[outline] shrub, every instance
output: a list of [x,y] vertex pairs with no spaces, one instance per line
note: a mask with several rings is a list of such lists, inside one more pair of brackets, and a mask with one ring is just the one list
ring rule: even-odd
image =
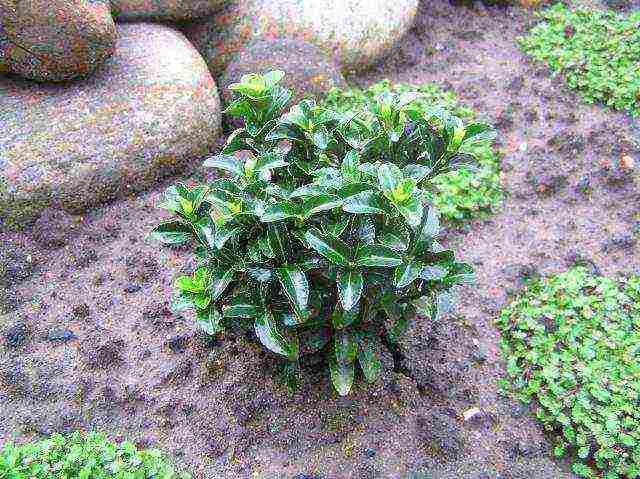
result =
[[314,100],[305,100],[283,113],[291,93],[277,84],[285,74],[276,71],[263,75],[248,75],[229,87],[237,96],[225,112],[244,121],[244,127],[230,134],[222,153],[205,161],[204,165],[227,173],[229,177],[189,188],[181,184],[168,188],[160,205],[174,216],[153,230],[151,236],[165,243],[178,244],[195,239],[200,263],[193,275],[177,278],[174,309],[195,308],[198,323],[211,335],[229,327],[253,328],[265,348],[287,359],[285,370],[291,386],[295,386],[300,356],[322,350],[327,354],[331,379],[339,394],[347,394],[353,385],[356,360],[368,381],[376,380],[381,367],[375,345],[383,339],[394,343],[417,311],[435,315],[449,304],[450,287],[473,279],[472,269],[437,241],[439,222],[437,210],[426,203],[424,190],[434,178],[475,160],[467,151],[493,138],[493,131],[485,124],[466,125],[451,113],[436,107],[428,112],[411,106],[417,94],[381,95],[372,110],[376,121],[363,120],[359,112],[342,113],[315,104]]
[[[463,167],[433,179],[426,193],[428,200],[436,207],[443,217],[449,220],[462,220],[477,216],[484,216],[499,205],[503,196],[500,180],[500,170],[499,159],[490,142],[483,142],[474,148],[473,153],[478,159],[479,168],[471,169]],[[425,84],[417,86],[401,83],[393,84],[386,80],[373,85],[366,89],[352,88],[346,90],[334,89],[327,95],[324,104],[343,112],[354,109],[365,110],[367,120],[371,125],[375,120],[375,115],[371,111],[376,103],[376,98],[383,94],[403,94],[417,91],[422,95],[413,102],[412,107],[415,111],[426,113],[436,105],[451,111],[457,116],[466,121],[474,121],[476,116],[472,109],[458,105],[455,94],[445,91],[433,84]]]
[[176,473],[161,452],[155,449],[139,450],[131,442],[124,442],[118,445],[107,441],[101,434],[91,433],[84,435],[78,431],[68,436],[56,434],[47,439],[18,446],[8,442],[0,451],[0,478],[7,479],[143,479],[188,479],[190,475]]
[[636,11],[629,16],[613,12],[590,9],[570,9],[561,2],[539,13],[543,21],[532,30],[528,36],[520,39],[520,45],[523,51],[538,60],[547,63],[554,72],[563,74],[570,87],[579,91],[588,103],[600,101],[617,110],[625,110],[634,116],[640,116],[640,11]]
[[574,473],[590,478],[638,478],[640,474],[640,361],[640,276],[620,283],[610,279],[590,275],[585,268],[577,268],[551,278],[532,282],[526,291],[501,313],[498,324],[502,334],[502,346],[507,362],[507,370],[516,393],[525,402],[535,401],[537,416],[548,430],[558,431],[555,453],[560,456],[570,449],[579,456],[573,466]]

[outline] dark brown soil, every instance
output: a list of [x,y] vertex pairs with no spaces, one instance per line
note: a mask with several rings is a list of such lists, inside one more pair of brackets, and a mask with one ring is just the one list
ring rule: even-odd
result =
[[[518,9],[452,7],[443,0],[425,1],[416,28],[404,39],[400,52],[368,74],[351,80],[364,85],[383,78],[413,83],[436,82],[457,92],[462,100],[497,124],[500,131],[504,186],[508,196],[501,210],[489,219],[447,232],[447,242],[478,267],[478,285],[459,291],[460,306],[455,315],[436,325],[426,321],[414,324],[395,359],[387,357],[388,378],[371,387],[362,384],[347,398],[337,398],[321,365],[307,364],[301,391],[291,396],[274,378],[275,361],[250,338],[229,336],[222,341],[211,341],[195,330],[191,321],[167,310],[174,275],[192,268],[188,254],[178,249],[162,249],[141,239],[162,216],[152,203],[163,187],[88,212],[79,218],[51,211],[29,231],[14,234],[0,233],[0,443],[9,439],[23,441],[56,431],[97,428],[115,439],[129,438],[141,445],[162,447],[198,478],[306,478],[555,479],[572,477],[565,463],[555,461],[549,454],[550,445],[528,409],[500,396],[495,383],[504,371],[498,350],[499,336],[492,323],[502,306],[530,277],[557,272],[584,262],[600,273],[615,276],[639,272],[640,186],[638,167],[620,170],[615,161],[627,153],[640,165],[640,124],[628,116],[584,103],[543,67],[529,62],[517,49],[515,39],[535,20],[531,12]],[[463,421],[465,411],[480,409],[471,421]]]

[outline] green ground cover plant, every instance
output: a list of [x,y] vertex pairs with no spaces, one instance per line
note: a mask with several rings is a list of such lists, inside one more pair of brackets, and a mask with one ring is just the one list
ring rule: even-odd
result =
[[263,75],[251,74],[229,87],[237,96],[225,112],[244,121],[244,127],[230,134],[221,154],[207,159],[203,165],[225,175],[208,184],[170,186],[159,205],[173,216],[152,230],[151,237],[171,245],[195,242],[199,265],[192,275],[177,278],[174,310],[195,310],[198,324],[212,336],[225,329],[252,329],[265,348],[282,357],[289,386],[296,386],[301,357],[318,352],[324,354],[332,382],[338,394],[347,395],[353,386],[357,366],[366,380],[374,382],[381,372],[380,345],[392,347],[418,313],[434,317],[451,308],[451,287],[474,280],[473,270],[437,241],[440,229],[438,209],[429,204],[427,192],[432,180],[459,167],[477,163],[473,153],[479,145],[493,141],[495,134],[489,125],[477,123],[466,124],[452,113],[439,107],[413,107],[419,93],[380,94],[369,111],[340,112],[306,99],[286,110],[292,93],[279,85],[284,72],[274,71]]
[[190,479],[188,474],[176,472],[162,452],[154,449],[138,450],[134,444],[127,442],[116,444],[109,441],[102,435],[96,432],[85,434],[76,432],[67,436],[55,434],[49,438],[21,445],[5,444],[0,451],[0,479]]
[[608,10],[580,9],[571,9],[561,2],[539,13],[543,21],[533,28],[530,34],[520,39],[520,46],[524,52],[545,63],[556,73],[562,74],[571,88],[577,89],[588,103],[601,102],[617,110],[624,110],[636,117],[640,115],[640,10],[627,15]]
[[[458,221],[474,217],[483,216],[499,206],[504,196],[500,181],[500,158],[489,141],[475,147],[473,154],[479,159],[477,168],[461,168],[433,179],[426,194],[430,202],[434,204],[445,220]],[[454,93],[442,89],[434,84],[412,85],[404,83],[395,83],[385,80],[364,89],[357,88],[341,89],[332,89],[324,100],[324,104],[340,111],[347,111],[355,109],[367,112],[375,105],[376,99],[380,94],[402,94],[416,91],[420,94],[411,107],[417,111],[427,111],[436,105],[453,112],[457,116],[468,122],[475,121],[476,115],[473,110],[459,104]],[[368,121],[374,122],[374,114],[368,114]]]
[[526,403],[534,402],[537,416],[547,429],[556,433],[556,455],[561,456],[570,451],[576,455],[572,470],[581,477],[611,479],[640,478],[640,276],[620,282],[591,274],[584,268],[576,268],[553,277],[534,281],[510,306],[503,310],[497,323],[502,333],[502,347],[507,363],[507,371],[512,380],[503,385],[513,391]]

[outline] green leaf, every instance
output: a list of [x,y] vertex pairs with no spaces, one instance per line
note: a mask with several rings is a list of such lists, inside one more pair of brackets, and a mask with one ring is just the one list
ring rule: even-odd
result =
[[333,386],[340,396],[344,396],[348,395],[352,387],[355,373],[354,363],[339,363],[334,359],[330,359],[330,373]]
[[334,263],[340,265],[347,265],[349,262],[349,247],[335,236],[322,234],[319,230],[312,228],[305,233],[304,237],[310,247],[316,251],[322,256]]
[[375,382],[379,376],[382,368],[381,362],[370,340],[359,343],[360,345],[358,355],[358,361],[363,372],[366,380],[371,383]]
[[334,344],[335,359],[340,364],[351,363],[355,360],[357,353],[357,343],[352,333],[343,329],[335,333]]
[[447,270],[441,267],[437,266],[425,266],[420,273],[420,278],[426,280],[431,281],[435,281],[442,280],[446,276]]
[[235,267],[232,267],[227,270],[218,272],[213,277],[211,285],[211,298],[215,301],[224,293],[231,283],[233,281],[236,271]]
[[235,296],[229,304],[223,306],[222,310],[224,318],[242,318],[249,319],[254,318],[264,313],[262,307],[258,305],[250,298],[242,296]]
[[194,233],[191,225],[182,221],[168,221],[162,223],[157,226],[149,233],[148,238],[152,240],[157,241],[163,244],[183,244],[191,239],[192,239]]
[[358,249],[356,260],[356,265],[360,267],[392,267],[399,266],[402,262],[402,258],[400,254],[387,246],[379,245],[367,245]]
[[423,264],[414,258],[407,258],[401,265],[397,267],[394,273],[394,283],[397,288],[401,289],[411,284],[415,280],[419,278],[423,268]]
[[279,152],[270,151],[256,158],[255,171],[258,172],[262,172],[269,171],[274,169],[283,167],[288,165],[288,164]]
[[403,173],[405,177],[413,180],[417,183],[421,182],[425,178],[432,172],[432,168],[423,165],[417,164],[408,164],[403,169]]
[[358,303],[363,293],[364,279],[361,271],[355,270],[350,270],[346,271],[340,271],[337,276],[338,295],[343,308],[346,312],[352,310]]
[[342,199],[333,195],[325,195],[321,196],[317,196],[305,199],[302,205],[302,211],[305,219],[307,219],[318,213],[336,208],[342,205]]
[[277,354],[291,358],[297,358],[298,349],[296,345],[288,340],[278,329],[272,313],[267,311],[262,315],[255,319],[254,326],[256,335],[264,346],[271,351]]
[[298,267],[294,265],[292,266],[285,266],[277,269],[276,274],[283,288],[284,293],[292,304],[296,307],[299,312],[306,311],[309,297],[309,285],[305,273]]
[[355,214],[384,214],[387,212],[383,208],[382,201],[379,195],[371,191],[364,191],[349,197],[344,201],[343,207],[343,211]]
[[239,176],[243,174],[243,165],[236,157],[224,154],[219,154],[221,155],[216,155],[205,160],[202,166],[209,168],[215,168],[232,173],[233,174]]
[[350,150],[345,156],[342,162],[341,168],[341,172],[344,179],[348,182],[354,183],[360,181],[361,174],[359,170],[360,161],[360,157],[359,153],[355,150]]
[[279,225],[268,225],[267,236],[268,244],[275,258],[279,261],[286,262],[289,257],[289,243],[288,239],[285,235],[286,230]]
[[210,335],[214,335],[222,331],[220,324],[221,318],[220,314],[216,309],[211,308],[205,311],[198,311],[197,316],[197,322],[199,327],[206,333]]
[[392,191],[402,182],[403,178],[403,173],[397,165],[389,163],[384,163],[378,170],[378,180],[380,187],[383,191]]
[[421,202],[417,196],[413,196],[400,203],[394,202],[393,205],[397,208],[400,213],[405,219],[409,225],[414,226],[418,226],[421,222],[423,215],[423,207]]
[[291,218],[297,217],[300,213],[299,207],[290,201],[284,201],[267,206],[259,219],[264,223],[271,223]]

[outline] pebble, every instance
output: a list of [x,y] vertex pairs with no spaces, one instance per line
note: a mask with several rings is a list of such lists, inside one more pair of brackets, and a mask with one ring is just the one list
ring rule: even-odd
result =
[[130,294],[138,292],[142,289],[141,285],[134,283],[130,283],[125,286],[124,290],[126,293],[130,293]]
[[78,338],[71,330],[67,329],[53,329],[48,332],[47,339],[49,341],[54,341],[67,342]]
[[9,327],[6,331],[4,336],[7,343],[10,347],[17,348],[25,344],[27,337],[27,331],[26,327],[24,323],[18,323],[13,326]]

